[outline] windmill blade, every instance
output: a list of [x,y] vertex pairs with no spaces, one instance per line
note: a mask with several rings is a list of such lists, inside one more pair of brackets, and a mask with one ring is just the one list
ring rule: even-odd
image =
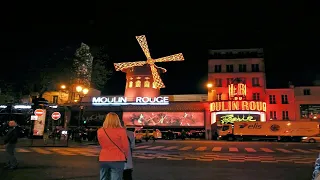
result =
[[147,58],[147,59],[151,59],[151,57],[148,46],[147,41],[145,35],[140,35],[142,36],[136,36],[136,38],[145,55]]
[[163,88],[165,87],[163,82],[160,76],[156,67],[152,64],[150,66],[153,78],[153,80],[155,84],[156,88]]
[[136,66],[142,66],[146,64],[146,61],[138,61],[136,62],[128,62],[118,63],[114,63],[115,69],[116,71],[120,71],[124,69],[130,68]]
[[176,54],[160,58],[153,60],[156,62],[164,62],[179,61],[184,61],[184,58],[182,53],[178,53],[180,54]]

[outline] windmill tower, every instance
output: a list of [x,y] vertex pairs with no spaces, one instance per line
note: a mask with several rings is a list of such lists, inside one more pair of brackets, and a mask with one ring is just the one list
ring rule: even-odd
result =
[[146,61],[127,62],[119,63],[114,63],[116,71],[121,71],[126,73],[126,83],[125,96],[128,100],[132,100],[138,97],[158,97],[160,94],[160,88],[165,88],[164,84],[161,79],[159,72],[165,73],[167,70],[161,67],[156,66],[155,63],[160,62],[183,61],[184,59],[183,54],[181,53],[168,56],[156,59],[151,58],[145,35],[140,36],[136,36],[136,38],[145,55],[147,59]]

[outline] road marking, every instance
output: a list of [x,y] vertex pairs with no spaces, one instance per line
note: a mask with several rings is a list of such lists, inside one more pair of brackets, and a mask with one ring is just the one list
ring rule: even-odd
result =
[[179,147],[177,146],[170,146],[161,150],[168,150],[177,149]]
[[222,150],[222,147],[215,147],[211,150],[217,152]]
[[146,146],[140,146],[134,148],[136,149],[141,149],[146,148],[151,146],[144,145]]
[[60,149],[60,148],[58,149],[54,148],[50,148],[50,150],[56,153],[61,155],[65,155],[70,156],[77,155],[77,154],[67,151],[67,149]]
[[229,148],[229,151],[232,152],[238,152],[239,151],[238,148]]
[[280,148],[276,148],[276,150],[286,153],[292,153],[294,152],[284,149]]
[[320,152],[320,150],[318,149],[312,149],[309,151]]
[[274,152],[274,151],[268,148],[260,148],[262,151],[267,152],[271,152],[269,153],[273,152]]
[[248,152],[257,152],[255,149],[251,148],[246,148],[244,149]]
[[203,151],[207,149],[207,147],[198,147],[198,148],[194,150],[196,151]]
[[153,150],[160,149],[166,146],[155,146],[153,147],[147,148],[145,149]]
[[21,148],[17,148],[18,149],[15,151],[19,152],[23,152],[21,153],[27,152],[31,152],[31,151]]
[[184,151],[189,150],[193,148],[191,146],[188,146],[178,149]]
[[52,152],[45,150],[44,150],[40,148],[31,148],[32,150],[38,153],[43,154],[52,154]]
[[300,149],[292,149],[292,150],[304,153],[310,153],[310,151],[308,151]]
[[74,149],[68,148],[70,149],[65,149],[73,153],[78,154],[85,156],[91,156],[89,157],[94,156],[99,156],[91,152],[86,151],[88,152],[86,152],[81,149]]

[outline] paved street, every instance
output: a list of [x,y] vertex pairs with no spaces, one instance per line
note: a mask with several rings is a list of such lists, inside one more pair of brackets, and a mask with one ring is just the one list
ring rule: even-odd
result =
[[[309,180],[312,172],[312,166],[317,156],[319,149],[318,144],[284,143],[246,142],[223,142],[201,141],[160,141],[155,143],[151,142],[138,144],[134,154],[135,167],[134,174],[136,180],[186,180],[210,180],[214,179],[227,180],[231,179],[248,180],[271,180],[275,179],[280,180],[289,180],[294,179],[305,180]],[[99,147],[95,146],[90,146],[86,147],[53,148],[47,147],[23,147],[17,148],[17,156],[20,161],[20,168],[14,171],[9,171],[0,169],[0,180],[18,180],[22,179],[43,180],[56,180],[60,179],[69,180],[89,180],[98,179],[98,167],[97,158],[99,151]],[[4,150],[0,148],[0,163],[4,163]],[[193,148],[185,150],[179,150],[190,146]],[[289,152],[278,151],[276,149],[284,149]],[[267,152],[266,149],[274,151]],[[266,148],[264,151],[260,148]],[[220,151],[214,151],[220,149]]]

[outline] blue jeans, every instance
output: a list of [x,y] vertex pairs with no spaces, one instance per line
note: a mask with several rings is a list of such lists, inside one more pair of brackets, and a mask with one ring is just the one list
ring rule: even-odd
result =
[[100,180],[122,180],[123,178],[123,174],[125,162],[100,162]]

